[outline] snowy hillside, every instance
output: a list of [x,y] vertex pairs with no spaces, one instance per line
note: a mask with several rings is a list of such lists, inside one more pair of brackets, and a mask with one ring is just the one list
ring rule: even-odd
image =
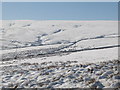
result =
[[[115,39],[118,35],[118,29],[117,25],[118,23],[114,21],[3,21],[3,27],[2,29],[3,37],[1,41],[3,41],[3,49],[7,49],[17,47],[35,46],[45,44],[67,44],[71,43],[78,42],[77,44],[83,43],[82,44],[81,46],[79,44],[79,47],[84,47],[83,42],[87,47],[96,46],[96,44],[102,46],[102,45],[106,45],[117,44],[117,39]],[[86,43],[90,44],[87,46]],[[92,46],[91,44],[92,42]]]
[[[109,46],[116,47],[117,44],[118,46],[118,29],[117,25],[118,25],[117,21],[33,21],[27,20],[29,21],[3,21],[3,28],[1,29],[2,35],[0,42],[2,42],[2,46],[1,46],[3,50],[2,53],[5,54],[5,52],[9,53],[12,52],[11,54],[7,55],[8,58],[14,57],[16,52],[16,48],[18,49],[17,52],[19,54],[18,56],[22,57],[24,56],[20,54],[24,52],[20,52],[24,50],[25,53],[24,54],[33,53],[41,54],[50,52],[61,51],[79,50],[83,49],[81,50],[92,48],[107,47]],[[3,55],[3,58],[7,56],[6,55]],[[27,49],[26,47],[32,47]],[[9,49],[14,49],[12,50],[7,50]],[[33,49],[32,51],[30,50]],[[34,51],[37,50],[36,52]],[[44,51],[47,50],[46,52]]]
[[[44,88],[59,87],[85,87],[87,84],[89,88],[99,83],[101,88],[107,87],[111,88],[112,87],[116,87],[117,81],[120,78],[114,79],[113,75],[118,75],[118,72],[110,72],[111,69],[115,69],[113,71],[117,70],[116,69],[118,57],[118,49],[120,45],[118,45],[118,38],[120,37],[118,34],[118,21],[64,21],[60,20],[52,21],[46,21],[18,20],[12,21],[2,21],[3,26],[0,30],[2,36],[0,39],[0,43],[2,43],[0,51],[2,52],[0,55],[2,55],[2,61],[0,62],[0,66],[4,72],[2,76],[3,81],[1,86],[8,87],[14,87],[14,85],[18,85],[18,87],[40,87]],[[92,65],[94,69],[92,75],[89,71],[89,66],[91,70]],[[82,80],[77,77],[82,77],[83,76]],[[55,78],[58,79],[53,83]],[[60,77],[65,74],[67,76]],[[103,82],[107,79],[107,83]],[[44,69],[48,66],[49,68]],[[59,72],[62,74],[60,76]],[[18,80],[15,82],[16,78]],[[114,68],[114,64],[116,65]],[[83,67],[85,64],[85,68]],[[98,67],[97,69],[94,67]],[[49,77],[51,77],[49,81]],[[114,63],[110,62],[113,61]],[[109,77],[107,76],[112,75]],[[90,81],[93,80],[93,82]]]

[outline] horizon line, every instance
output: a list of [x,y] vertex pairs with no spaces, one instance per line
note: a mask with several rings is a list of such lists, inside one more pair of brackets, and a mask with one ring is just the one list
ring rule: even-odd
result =
[[16,20],[18,19],[15,20],[12,20],[8,19],[10,20],[0,20],[1,21],[120,21],[120,20],[35,20],[25,19],[26,20],[23,19],[18,20],[20,19]]

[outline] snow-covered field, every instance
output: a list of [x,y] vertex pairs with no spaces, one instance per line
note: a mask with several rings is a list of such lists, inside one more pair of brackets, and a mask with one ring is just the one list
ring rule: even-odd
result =
[[[0,64],[2,81],[1,87],[14,87],[18,85],[18,87],[23,87],[30,88],[28,87],[55,88],[62,88],[67,87],[65,88],[86,87],[90,87],[105,88],[117,87],[120,83],[116,82],[120,79],[119,73],[116,71],[118,59],[118,46],[119,48],[118,41],[119,36],[118,33],[118,21],[65,21],[61,20],[57,21],[36,21],[28,20],[24,21],[24,20],[19,21],[15,21],[2,21],[3,26],[0,30],[0,34],[2,34],[0,41],[2,44],[0,49],[2,53],[0,53],[2,62],[1,60]],[[105,79],[107,81],[105,84]]]

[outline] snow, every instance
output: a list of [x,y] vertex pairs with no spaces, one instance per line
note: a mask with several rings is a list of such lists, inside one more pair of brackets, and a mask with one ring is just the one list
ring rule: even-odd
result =
[[60,56],[54,56],[48,57],[38,58],[24,59],[24,60],[17,63],[26,63],[28,62],[31,63],[39,63],[53,61],[53,62],[60,61],[73,61],[73,60],[77,61],[82,64],[85,63],[95,63],[105,61],[113,60],[117,60],[118,58],[118,48],[113,48],[111,49],[107,49],[101,50],[103,49],[99,50],[87,51],[81,52],[77,52],[66,55]]
[[[95,48],[103,46],[104,47],[109,46],[113,46],[118,45],[118,25],[117,21],[34,21],[30,20],[26,21],[17,21],[19,20],[10,21],[4,20],[3,23],[3,30],[2,28],[3,37],[0,41],[3,43],[2,48],[3,59],[6,58],[10,58],[16,55],[16,53],[21,57],[25,57],[29,55],[35,55],[35,56],[42,53],[53,52],[58,51],[56,50],[64,51],[75,50],[79,50],[89,48]],[[37,37],[40,37],[41,41],[40,39],[39,42]],[[42,44],[41,45],[41,46],[38,45]]]
[[[15,43],[13,42],[17,42],[19,47],[23,47],[29,45],[31,45],[31,43],[35,43],[37,41],[37,37],[40,36],[42,41],[42,44],[51,44],[64,43],[68,43],[76,41],[82,39],[95,37],[104,35],[106,36],[114,34],[117,35],[118,33],[118,23],[114,21],[3,21],[3,27],[4,31],[2,41],[3,39],[3,44],[5,48],[4,49],[14,48],[17,46],[13,44]],[[80,27],[75,27],[75,25],[77,25]],[[60,31],[60,32],[57,31],[61,30]],[[20,44],[22,45],[19,45]]]
[[[118,72],[116,75],[115,70],[116,72],[115,68],[117,67],[117,62],[119,61],[112,60],[114,61],[110,61],[94,64],[95,63],[83,64],[83,66],[80,64],[74,61],[60,62],[45,62],[40,64],[36,63],[31,63],[33,64],[28,63],[24,63],[7,67],[3,67],[4,71],[2,76],[3,80],[3,83],[2,83],[4,87],[14,87],[17,85],[18,88],[22,87],[23,88],[76,88],[87,88],[85,87],[92,88],[96,87],[99,88],[107,88],[105,87],[114,88],[118,87],[120,86],[116,83],[119,78],[113,79],[111,78],[115,76],[117,77],[119,74]],[[93,72],[89,71],[88,68],[89,66],[93,67]],[[101,72],[102,73],[98,75],[97,71]],[[111,67],[107,64],[113,64]],[[104,78],[101,78],[101,76],[104,76]],[[85,66],[87,67],[84,67]],[[114,68],[111,68],[112,67]]]
[[[3,27],[0,29],[0,33],[3,37],[0,38],[0,43],[2,43],[0,50],[1,61],[0,62],[0,67],[1,69],[3,82],[2,83],[4,87],[14,87],[14,85],[18,85],[18,87],[27,87],[25,88],[36,87],[49,88],[53,87],[57,88],[66,87],[64,88],[89,87],[105,88],[118,87],[119,83],[115,82],[119,79],[118,72],[115,73],[117,64],[115,60],[118,60],[118,38],[120,37],[118,34],[118,21],[75,21],[53,20],[46,21],[22,20],[3,20]],[[110,72],[113,68],[114,72]]]

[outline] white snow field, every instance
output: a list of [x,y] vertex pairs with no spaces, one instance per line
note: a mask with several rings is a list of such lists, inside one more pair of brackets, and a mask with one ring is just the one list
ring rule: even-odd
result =
[[13,87],[24,88],[79,88],[119,88],[120,83],[118,81],[120,78],[119,72],[117,72],[117,67],[119,62],[118,59],[118,49],[120,45],[118,45],[118,38],[120,37],[118,34],[118,21],[75,21],[53,20],[44,21],[24,20],[15,20],[11,21],[5,20],[1,22],[3,27],[0,29],[0,33],[2,36],[0,39],[1,46],[0,51],[3,53],[0,53],[1,57],[0,67],[2,73],[1,78],[2,76],[2,83],[0,87],[4,88],[5,87],[10,87],[15,88]]

